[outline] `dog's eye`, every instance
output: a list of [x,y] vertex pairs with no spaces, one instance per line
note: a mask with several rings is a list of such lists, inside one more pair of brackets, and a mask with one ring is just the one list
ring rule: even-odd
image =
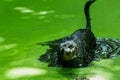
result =
[[68,48],[72,49],[74,46],[73,45],[69,45]]

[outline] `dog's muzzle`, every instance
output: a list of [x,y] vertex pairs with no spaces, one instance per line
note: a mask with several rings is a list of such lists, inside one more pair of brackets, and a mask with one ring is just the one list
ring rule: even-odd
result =
[[74,41],[67,41],[63,43],[62,42],[60,46],[60,50],[61,54],[64,54],[60,57],[62,57],[62,59],[68,61],[73,59],[74,57],[75,59],[76,48],[77,46]]

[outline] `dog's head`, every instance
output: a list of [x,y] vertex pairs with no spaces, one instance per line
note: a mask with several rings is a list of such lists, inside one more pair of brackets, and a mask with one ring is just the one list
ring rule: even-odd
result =
[[76,57],[77,45],[73,40],[68,40],[70,41],[66,41],[60,44],[60,54],[63,54],[61,56],[63,60],[69,61],[75,58]]

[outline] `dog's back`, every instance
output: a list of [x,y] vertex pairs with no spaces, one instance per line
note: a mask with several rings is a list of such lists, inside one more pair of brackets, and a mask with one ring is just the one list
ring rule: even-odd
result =
[[[96,46],[96,39],[94,35],[91,31],[92,30],[84,29],[80,29],[76,31],[70,36],[70,37],[69,39],[62,43],[60,44],[64,44],[70,41],[73,43],[73,41],[75,45],[76,43],[76,50],[72,52],[76,52],[74,53],[65,54],[68,52],[66,51],[65,53],[65,50],[69,49],[67,46],[63,53],[61,50],[58,55],[58,63],[64,67],[71,67],[69,68],[74,67],[84,67],[89,65],[89,64],[94,58],[95,57],[94,50]],[[71,44],[66,44],[65,46],[70,45],[75,46]],[[71,55],[73,56],[77,56],[72,58]],[[61,47],[63,47],[62,45]]]
[[84,44],[80,46],[86,46],[88,50],[93,49],[95,47],[96,43],[96,39],[92,31],[87,29],[80,29],[76,31],[71,35],[71,36],[74,40],[80,43],[82,43]]

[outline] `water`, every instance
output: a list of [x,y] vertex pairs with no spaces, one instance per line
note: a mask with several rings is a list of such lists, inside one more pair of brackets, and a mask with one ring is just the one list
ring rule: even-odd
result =
[[[77,69],[68,69],[58,68],[48,67],[46,63],[40,62],[36,59],[39,58],[40,54],[44,53],[45,51],[48,47],[46,47],[36,46],[35,43],[58,39],[59,38],[69,35],[80,27],[80,28],[84,28],[85,24],[85,19],[83,11],[83,7],[86,0],[59,0],[61,1],[55,0],[34,0],[36,1],[30,0],[1,0],[0,3],[0,64],[1,62],[0,69],[0,79],[3,80],[14,80],[12,79],[19,80],[80,80],[83,78],[87,77],[93,80],[99,79],[104,80],[119,80],[120,61],[120,57],[118,56],[117,58],[113,59],[105,59],[100,61],[96,61],[92,63],[90,67],[83,68]],[[119,21],[120,13],[119,9],[120,5],[119,4],[120,0],[112,1],[103,1],[97,0],[91,8],[92,28],[92,30],[97,37],[103,37],[116,38],[120,39],[119,25],[120,25]]]

